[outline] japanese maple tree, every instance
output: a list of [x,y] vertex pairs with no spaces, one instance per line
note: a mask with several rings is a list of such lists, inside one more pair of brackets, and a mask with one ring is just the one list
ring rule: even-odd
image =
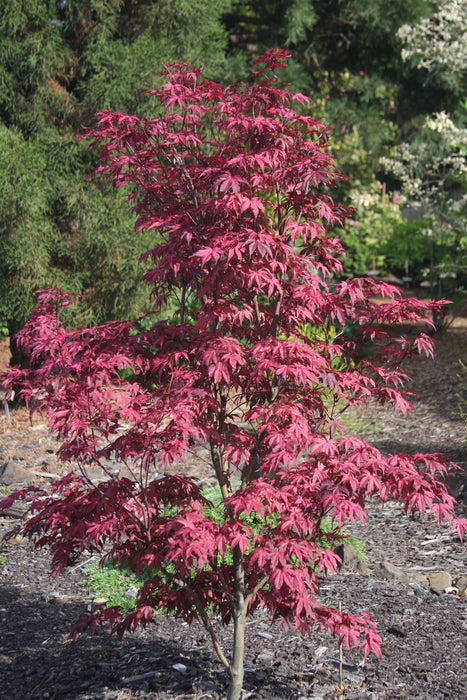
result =
[[[268,610],[273,621],[290,624],[305,635],[316,625],[326,628],[349,647],[355,645],[379,655],[380,640],[373,621],[364,613],[356,616],[328,607],[318,600],[319,574],[336,572],[339,560],[333,549],[344,537],[340,526],[364,518],[366,500],[397,498],[408,512],[447,518],[461,535],[467,523],[454,517],[454,502],[441,481],[448,467],[439,455],[386,455],[344,430],[339,417],[346,408],[370,399],[390,403],[405,413],[410,407],[401,360],[414,352],[432,354],[432,340],[423,334],[414,340],[398,337],[393,328],[406,320],[422,322],[435,305],[403,297],[398,289],[373,279],[339,280],[343,246],[329,231],[349,214],[330,194],[338,174],[327,150],[328,130],[301,109],[308,99],[279,87],[276,74],[287,57],[285,51],[271,51],[256,61],[252,82],[220,87],[186,64],[167,66],[163,88],[153,92],[160,100],[160,114],[151,120],[109,111],[100,112],[89,135],[102,154],[99,171],[118,187],[125,186],[137,217],[136,231],[155,230],[155,245],[143,256],[152,263],[146,275],[157,319],[154,323],[112,322],[88,329],[68,331],[60,321],[60,308],[74,300],[57,290],[45,290],[21,340],[31,359],[31,370],[10,369],[3,377],[4,387],[21,386],[23,397],[46,416],[51,430],[59,436],[61,458],[72,463],[71,473],[54,485],[51,493],[29,488],[4,499],[3,509],[18,497],[29,501],[29,512],[20,530],[51,551],[54,575],[87,551],[105,551],[104,557],[150,576],[137,595],[135,611],[125,615],[119,609],[98,607],[75,626],[73,632],[98,631],[105,622],[120,633],[155,620],[155,611],[162,608],[191,623],[196,617],[202,622],[230,676],[228,699],[239,698],[242,690],[245,622],[259,607]],[[222,493],[223,518],[213,518],[197,481],[176,470],[199,443],[209,446],[212,471]],[[231,650],[222,649],[211,621],[214,615],[235,628]],[[126,463],[130,477],[115,478],[106,466],[110,458]],[[103,480],[96,484],[89,477],[89,467],[102,466]],[[321,524],[329,516],[336,526],[324,536]],[[370,345],[370,353],[360,354],[362,344]]]

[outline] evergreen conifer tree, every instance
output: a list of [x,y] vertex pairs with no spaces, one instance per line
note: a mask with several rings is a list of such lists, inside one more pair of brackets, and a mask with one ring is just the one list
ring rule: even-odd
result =
[[181,60],[204,64],[206,73],[217,78],[222,73],[226,36],[219,17],[230,7],[230,0],[176,0],[166,4],[151,0],[104,0],[96,2],[89,0],[31,0],[26,3],[3,0],[0,16],[0,319],[9,330],[14,361],[20,360],[13,336],[23,325],[34,303],[33,290],[53,284],[81,293],[85,301],[82,314],[72,322],[88,324],[141,312],[144,295],[138,289],[137,259],[148,243],[134,236],[132,222],[122,198],[116,199],[104,183],[85,185],[82,179],[96,167],[95,156],[81,139],[83,123],[90,124],[93,112],[106,107],[145,115],[151,108],[151,100],[143,91],[156,86],[157,76],[164,64]]

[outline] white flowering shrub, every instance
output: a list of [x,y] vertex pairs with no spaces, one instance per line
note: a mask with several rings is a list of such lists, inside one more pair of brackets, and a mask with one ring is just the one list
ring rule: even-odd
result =
[[400,184],[400,200],[407,217],[421,219],[424,224],[418,233],[426,240],[426,258],[428,262],[425,272],[426,279],[430,281],[430,294],[435,297],[447,294],[451,296],[464,288],[467,277],[467,150],[465,145],[467,141],[467,130],[458,128],[447,114],[443,112],[426,119],[419,142],[410,144],[404,143],[395,148],[391,156],[382,158],[380,162],[385,171],[393,176]]
[[[467,130],[444,110],[426,117],[423,128],[412,143],[402,143],[380,161],[383,169],[399,182],[399,194],[406,216],[420,220],[419,236],[426,241],[426,255],[428,262],[425,272],[432,296],[451,295],[464,290],[467,277]],[[463,0],[438,0],[432,15],[413,26],[403,25],[397,33],[403,45],[402,58],[429,72],[431,79],[439,79],[463,96],[464,104],[460,103],[467,111],[467,101],[463,92],[466,88],[467,46],[467,2]]]
[[[465,215],[466,192],[460,193],[461,184],[465,182],[467,171],[467,130],[456,127],[447,114],[442,112],[426,119],[420,141],[416,143],[402,143],[394,149],[391,157],[384,157],[379,160],[385,171],[391,173],[401,183],[400,198],[402,204],[423,210],[425,216],[452,220],[449,214]],[[459,221],[459,225],[464,225]]]
[[429,17],[412,26],[406,24],[400,27],[397,34],[403,44],[402,59],[412,61],[418,68],[428,70],[431,74],[436,74],[453,85],[465,78],[467,63],[467,0],[438,0],[436,11]]
[[[458,148],[465,154],[467,151],[467,129],[457,127],[446,112],[442,111],[426,119],[426,126],[443,136],[447,144],[456,148]],[[464,107],[467,111],[467,100]]]

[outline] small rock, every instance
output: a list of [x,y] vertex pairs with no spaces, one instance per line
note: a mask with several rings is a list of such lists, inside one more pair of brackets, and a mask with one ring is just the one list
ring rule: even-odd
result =
[[368,570],[365,564],[362,560],[353,546],[347,543],[342,543],[335,548],[335,552],[341,560],[339,568],[341,570],[352,573],[357,573],[363,575],[368,575]]
[[455,587],[453,586],[449,586],[451,587],[447,587],[444,592],[448,594],[457,595],[459,594],[459,590]]
[[412,584],[417,584],[423,586],[428,586],[429,582],[427,576],[421,573],[410,573],[408,574],[411,585]]
[[29,483],[31,482],[31,474],[23,467],[19,463],[10,460],[4,463],[0,469],[0,483],[8,486]]
[[457,578],[454,583],[459,592],[459,595],[463,596],[467,591],[467,576],[465,575],[464,575]]
[[328,649],[329,648],[325,646],[321,646],[317,648],[314,654],[316,659],[319,659]]
[[135,599],[137,596],[139,592],[139,588],[137,586],[131,585],[125,592],[123,596],[126,599]]
[[273,635],[270,634],[265,632],[258,632],[257,635],[258,636],[264,639],[269,640],[273,640]]
[[428,579],[430,587],[443,591],[447,588],[452,587],[452,578],[450,574],[444,570],[440,572],[435,572],[429,575]]
[[406,584],[410,584],[410,578],[408,574],[402,569],[386,561],[378,562],[374,565],[373,569],[376,576],[383,579],[390,580],[396,580],[402,583]]
[[3,516],[7,516],[13,518],[21,518],[25,513],[28,507],[25,502],[18,501],[14,503],[9,507],[3,510],[1,514]]
[[52,602],[56,603],[58,605],[63,605],[68,603],[72,601],[74,597],[67,595],[54,594],[51,598]]
[[176,663],[172,665],[172,667],[173,669],[181,673],[186,673],[188,667],[183,664],[179,663]]

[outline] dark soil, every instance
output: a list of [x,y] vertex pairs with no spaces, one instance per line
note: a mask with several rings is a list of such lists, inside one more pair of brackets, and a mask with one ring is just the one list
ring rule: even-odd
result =
[[[462,576],[467,575],[466,549],[446,525],[440,530],[432,519],[410,520],[396,503],[384,506],[370,505],[368,526],[354,529],[366,546],[370,575],[345,572],[322,580],[322,599],[349,612],[368,611],[375,619],[384,642],[381,660],[344,650],[343,693],[339,692],[339,652],[336,640],[319,630],[308,638],[271,626],[266,616],[258,615],[248,623],[244,698],[294,699],[345,698],[451,700],[467,699],[467,594],[462,595]],[[155,624],[121,640],[113,637],[80,637],[75,644],[67,639],[71,624],[86,611],[91,599],[81,564],[52,581],[46,552],[33,550],[29,542],[18,538],[0,546],[0,699],[13,700],[73,698],[77,700],[125,700],[144,698],[149,700],[218,699],[226,696],[226,677],[200,624],[194,623],[190,629],[185,623],[161,615]],[[440,339],[436,361],[412,362],[408,369],[420,398],[415,401],[417,412],[403,419],[388,408],[370,407],[352,416],[357,432],[388,452],[442,451],[464,466],[466,423],[454,414],[460,389],[458,358],[467,358],[467,322],[460,318]],[[37,419],[31,427],[21,409],[7,422],[1,418],[0,463],[17,463],[41,484],[51,483],[60,470],[54,455],[55,443]],[[458,512],[467,517],[467,493],[465,475],[453,475],[449,485],[458,501]],[[442,570],[451,575],[454,586],[449,594],[422,579]],[[381,566],[385,562],[400,568],[413,579],[405,584]],[[195,461],[186,468],[191,474],[205,479],[202,465]],[[0,536],[16,523],[11,518],[1,518]],[[233,630],[218,630],[228,650]],[[413,580],[418,573],[421,583]]]

